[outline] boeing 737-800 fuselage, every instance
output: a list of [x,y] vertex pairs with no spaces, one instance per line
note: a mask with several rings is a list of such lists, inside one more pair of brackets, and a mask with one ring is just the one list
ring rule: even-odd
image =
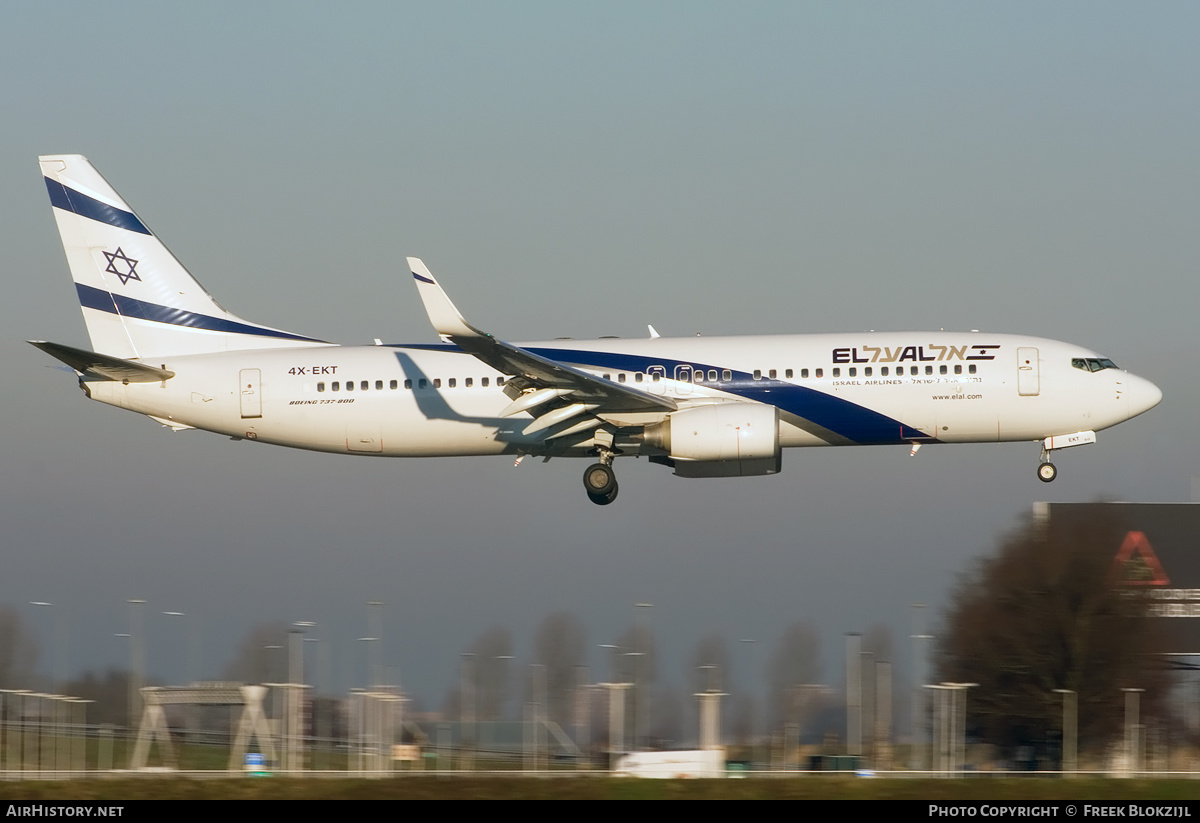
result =
[[174,429],[202,429],[241,439],[334,453],[387,456],[520,455],[593,457],[584,482],[591,500],[604,505],[616,497],[613,458],[641,454],[688,477],[776,474],[785,447],[846,445],[1040,441],[1039,478],[1054,479],[1051,451],[1095,441],[1095,432],[1141,414],[1161,401],[1157,386],[1121,370],[1099,354],[1065,342],[1002,334],[917,332],[627,339],[506,344],[468,324],[420,260],[409,258],[409,267],[441,343],[345,347],[245,321],[218,306],[83,157],[67,155],[41,158],[43,171],[95,352],[38,341],[34,343],[72,367],[90,398],[149,416]]

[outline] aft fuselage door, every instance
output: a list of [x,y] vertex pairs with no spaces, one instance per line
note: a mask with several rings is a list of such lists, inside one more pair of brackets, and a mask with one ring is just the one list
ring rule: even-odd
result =
[[1033,347],[1021,347],[1017,349],[1018,361],[1018,391],[1020,396],[1037,396],[1040,392],[1040,382],[1038,349]]
[[262,418],[261,387],[261,373],[259,369],[241,369],[240,374],[240,383],[239,387],[241,418]]

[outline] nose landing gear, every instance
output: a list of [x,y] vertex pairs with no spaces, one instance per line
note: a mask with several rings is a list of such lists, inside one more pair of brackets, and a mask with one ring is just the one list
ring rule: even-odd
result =
[[1039,465],[1037,471],[1038,479],[1045,483],[1051,482],[1057,477],[1058,471],[1056,466],[1050,462],[1050,455],[1054,451],[1097,442],[1095,431],[1082,431],[1070,434],[1047,437],[1043,439]]

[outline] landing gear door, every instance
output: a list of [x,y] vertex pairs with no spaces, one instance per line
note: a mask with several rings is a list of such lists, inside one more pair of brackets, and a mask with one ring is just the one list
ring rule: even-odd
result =
[[240,383],[239,387],[241,418],[262,418],[261,391],[261,373],[259,369],[242,369],[240,373]]
[[1037,396],[1040,392],[1039,362],[1038,349],[1031,347],[1021,347],[1017,349],[1018,363],[1018,391],[1020,396]]

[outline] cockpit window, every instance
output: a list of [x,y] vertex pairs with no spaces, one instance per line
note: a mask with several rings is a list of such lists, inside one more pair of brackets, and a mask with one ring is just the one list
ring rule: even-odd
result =
[[1073,367],[1084,371],[1097,372],[1106,369],[1114,369],[1118,368],[1112,360],[1107,358],[1073,358],[1071,362]]

